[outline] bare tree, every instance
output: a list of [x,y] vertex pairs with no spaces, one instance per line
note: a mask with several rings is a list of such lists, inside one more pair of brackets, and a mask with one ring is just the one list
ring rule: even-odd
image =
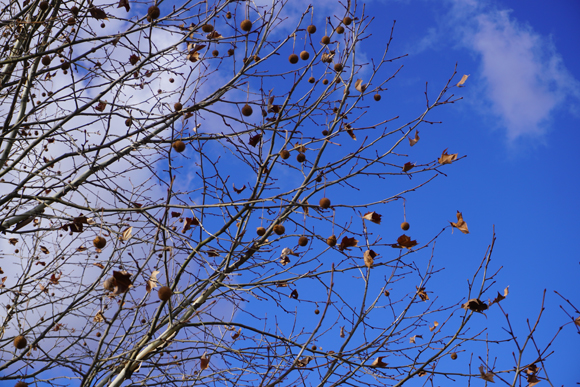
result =
[[[419,140],[418,127],[428,122],[429,111],[460,100],[453,93],[466,79],[457,80],[455,69],[438,94],[425,90],[426,108],[410,120],[392,116],[373,122],[366,111],[379,108],[387,86],[400,71],[399,59],[389,54],[392,32],[377,58],[365,64],[356,53],[372,22],[361,4],[349,2],[324,19],[308,6],[301,15],[286,14],[287,1],[275,0],[269,4],[229,0],[141,3],[125,0],[114,3],[28,0],[4,5],[2,12],[1,108],[4,118],[0,151],[2,257],[1,302],[5,312],[0,333],[1,379],[30,384],[111,386],[130,385],[401,385],[413,378],[453,380],[459,377],[504,380],[510,385],[545,377],[538,369],[547,352],[536,347],[524,356],[525,344],[516,365],[495,365],[484,330],[467,330],[468,322],[507,295],[507,290],[490,302],[481,301],[496,287],[489,266],[493,242],[457,303],[443,304],[430,298],[429,280],[439,272],[431,249],[441,232],[422,244],[405,234],[380,237],[381,207],[404,204],[406,193],[421,188],[461,157],[443,150],[441,155],[418,154],[426,161],[414,164],[402,155]],[[410,185],[389,191],[369,189],[379,180],[407,177]],[[469,232],[459,212],[457,221],[443,226]],[[401,215],[403,233],[411,227]]]

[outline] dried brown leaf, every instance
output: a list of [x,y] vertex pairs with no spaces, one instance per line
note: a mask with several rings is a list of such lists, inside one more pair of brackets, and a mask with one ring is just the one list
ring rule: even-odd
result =
[[125,7],[126,11],[129,12],[130,10],[130,5],[128,0],[120,0],[117,8]]
[[335,50],[332,50],[328,53],[323,53],[321,57],[321,61],[324,63],[330,63],[332,62],[335,55]]
[[298,293],[296,289],[295,289],[291,292],[290,297],[290,298],[297,299],[298,299]]
[[344,326],[341,326],[340,330],[340,334],[339,334],[341,338],[344,338],[345,336],[345,331]]
[[98,20],[108,20],[106,13],[106,12],[99,8],[97,8],[93,6],[92,5],[89,9],[89,11],[92,17]]
[[106,101],[99,101],[99,102],[95,108],[94,109],[100,112],[103,112],[105,110],[107,103]]
[[417,289],[417,293],[423,302],[424,301],[430,300],[426,292],[426,288],[424,287],[418,288],[420,287],[416,287]]
[[469,232],[466,222],[463,219],[461,211],[460,213],[458,210],[456,215],[458,220],[457,223],[451,222],[450,223],[452,226],[460,230],[462,233],[466,234],[470,233]]
[[496,298],[491,302],[489,306],[490,306],[493,304],[498,303],[507,297],[509,290],[509,286],[504,289],[504,293],[502,296],[498,291],[498,294]]
[[87,248],[83,246],[80,246],[76,249],[78,252],[82,252],[87,250]]
[[409,140],[410,146],[414,146],[419,140],[420,138],[418,134],[418,130],[416,130],[414,138],[409,137]]
[[149,293],[150,293],[152,289],[156,287],[158,282],[157,279],[157,275],[161,272],[157,270],[156,270],[154,271],[153,271],[149,279],[146,284],[146,292]]
[[40,250],[45,254],[49,254],[49,250],[45,247],[44,246],[40,246]]
[[123,231],[122,236],[121,234],[120,240],[124,241],[128,241],[132,236],[132,226],[129,227]]
[[580,317],[577,317],[574,321],[574,323],[578,326],[580,326]]
[[484,366],[482,364],[479,368],[480,373],[480,377],[484,380],[493,383],[495,383],[493,379],[494,375],[492,372],[485,372]]
[[232,184],[233,186],[234,191],[238,194],[239,194],[245,190],[246,189],[246,185],[245,185],[241,188],[240,189],[236,189],[235,184]]
[[59,272],[59,273],[57,276],[54,272],[51,276],[49,280],[51,284],[57,285],[59,282],[60,277],[61,279],[62,273],[63,272]]
[[532,374],[527,376],[528,387],[532,387],[539,383],[541,381],[535,376],[537,375]]
[[11,238],[10,237],[9,242],[12,245],[16,245],[18,243],[18,239],[16,238]]
[[210,357],[207,357],[205,351],[204,353],[200,359],[200,368],[202,371],[208,368],[209,366]]
[[94,263],[92,264],[102,269],[104,269],[104,266],[100,263]]
[[302,367],[306,367],[306,365],[314,358],[310,356],[308,356],[301,359],[297,360],[296,365],[296,367],[300,368]]
[[380,356],[376,358],[371,365],[371,367],[379,368],[386,367],[387,365],[387,363],[383,362],[382,359],[388,356]]
[[259,133],[255,135],[250,137],[249,142],[248,142],[250,146],[255,147],[259,144],[263,134]]
[[366,250],[364,253],[364,259],[365,265],[369,268],[371,268],[374,262],[374,258],[378,255],[372,250]]
[[415,344],[417,338],[421,338],[421,339],[423,338],[422,335],[415,335],[410,338],[410,343]]
[[368,84],[363,84],[362,81],[363,83],[362,79],[357,79],[357,81],[355,83],[355,89],[360,92],[363,93],[366,89],[368,86]]
[[232,336],[231,336],[233,340],[235,340],[240,337],[242,328],[240,327],[236,333],[232,334]]
[[429,329],[431,332],[436,329],[439,324],[437,321],[434,321],[434,323],[433,327],[429,327]]
[[470,299],[470,300],[462,305],[462,308],[468,310],[466,309],[472,310],[472,311],[481,313],[486,310],[488,309],[488,305],[478,299]]
[[113,293],[114,295],[118,295],[128,291],[131,286],[132,286],[132,282],[130,278],[131,274],[123,270],[122,272],[116,271],[113,272],[113,277],[115,280],[115,287]]
[[369,212],[363,215],[363,219],[364,219],[368,220],[372,222],[380,225],[382,215],[379,214],[373,211],[374,212]]
[[412,249],[411,248],[418,244],[416,240],[411,240],[411,238],[404,234],[397,239],[397,243],[398,244],[393,247]]
[[342,251],[351,247],[357,247],[358,243],[358,239],[357,241],[354,237],[350,238],[346,236],[344,236],[339,246],[339,250]]
[[440,158],[438,158],[438,160],[439,164],[443,165],[446,164],[450,164],[455,160],[457,159],[458,154],[449,154],[447,153],[447,149],[445,149],[442,154]]
[[466,86],[464,84],[467,79],[470,76],[468,75],[463,75],[460,81],[458,82],[456,86],[458,87],[462,87]]
[[406,173],[407,172],[411,170],[411,169],[415,167],[415,164],[411,163],[412,162],[409,162],[405,163],[402,169],[402,171]]
[[101,322],[105,321],[104,315],[103,315],[102,311],[98,311],[96,315],[94,316],[93,321],[93,322],[97,323],[101,323]]

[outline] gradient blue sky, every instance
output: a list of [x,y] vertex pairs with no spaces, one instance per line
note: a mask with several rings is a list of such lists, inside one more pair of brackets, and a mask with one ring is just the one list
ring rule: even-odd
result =
[[[546,309],[540,329],[540,343],[547,343],[560,325],[570,321],[560,308],[562,300],[554,294],[554,289],[566,296],[580,309],[580,300],[576,286],[580,272],[580,248],[576,242],[580,227],[578,198],[580,157],[577,145],[580,140],[580,55],[578,48],[580,33],[580,1],[498,1],[471,0],[427,1],[369,1],[367,10],[381,20],[371,28],[375,39],[385,39],[393,19],[397,19],[393,49],[395,53],[409,53],[397,84],[400,89],[390,88],[392,94],[405,92],[403,99],[392,98],[393,110],[421,104],[426,80],[433,84],[433,91],[446,80],[457,61],[459,74],[470,74],[465,88],[458,92],[465,100],[434,113],[444,124],[422,128],[417,146],[440,151],[445,148],[466,158],[445,171],[449,177],[439,178],[428,188],[408,196],[407,215],[417,236],[437,232],[441,224],[417,224],[413,219],[445,219],[453,221],[456,209],[462,211],[471,233],[465,237],[459,233],[441,238],[437,246],[438,262],[447,269],[445,276],[463,276],[480,261],[491,238],[493,224],[497,235],[493,264],[503,268],[497,279],[497,291],[509,284],[511,293],[503,303],[517,327],[524,329],[526,318],[535,319],[539,310],[543,290],[547,289]],[[580,379],[580,370],[577,366],[579,337],[577,327],[568,324],[555,342],[549,370],[554,385],[575,385]],[[486,324],[500,318],[500,314],[490,310]]]

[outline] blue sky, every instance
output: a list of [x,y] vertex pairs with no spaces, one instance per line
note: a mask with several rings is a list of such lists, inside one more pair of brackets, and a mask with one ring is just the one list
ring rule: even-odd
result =
[[[575,286],[580,270],[580,249],[575,242],[580,226],[578,201],[580,156],[578,150],[580,115],[580,55],[577,48],[580,35],[580,3],[576,1],[456,1],[376,1],[369,3],[368,10],[380,20],[371,30],[377,42],[388,35],[391,20],[397,19],[393,48],[395,53],[410,53],[404,61],[405,67],[398,77],[398,89],[392,87],[388,93],[406,93],[402,98],[383,99],[395,105],[393,111],[421,103],[426,80],[433,86],[433,91],[446,80],[457,61],[459,74],[470,74],[465,88],[456,92],[464,100],[435,114],[443,125],[423,127],[418,147],[435,151],[446,148],[467,157],[445,171],[449,177],[438,178],[428,188],[408,196],[407,213],[416,235],[426,235],[440,228],[441,222],[421,225],[429,219],[454,220],[455,210],[462,211],[471,233],[446,235],[438,241],[437,254],[448,277],[465,276],[477,264],[490,240],[494,224],[497,236],[493,262],[496,268],[503,267],[496,287],[510,286],[510,293],[503,305],[517,327],[524,328],[526,318],[535,319],[539,310],[543,290],[547,288],[546,309],[540,329],[542,341],[554,334],[559,326],[570,321],[558,306],[564,302],[554,294],[556,289],[578,307],[580,300]],[[576,361],[578,335],[575,327],[568,325],[551,348],[556,351],[548,363],[552,381],[558,385],[572,385],[580,379]],[[487,323],[500,318],[490,312]]]

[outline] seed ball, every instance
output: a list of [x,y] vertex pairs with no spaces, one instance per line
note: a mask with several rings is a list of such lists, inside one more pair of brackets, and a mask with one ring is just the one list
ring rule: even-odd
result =
[[[315,309],[314,313],[317,315],[320,313],[319,309]],[[316,346],[311,347],[313,348],[314,351],[316,348]]]
[[28,383],[27,383],[23,381],[20,381],[16,383],[14,387],[27,387],[29,386]]
[[69,69],[70,67],[70,62],[66,61],[62,63],[60,67],[61,67],[61,69],[65,71]]
[[128,128],[129,127],[132,125],[132,120],[133,119],[129,118],[125,120],[125,124]]
[[24,349],[27,345],[27,341],[25,337],[21,335],[20,335],[16,337],[13,342],[14,346],[18,349]]
[[301,153],[299,153],[296,158],[297,161],[301,163],[303,163],[306,159],[306,158],[305,154]]
[[244,116],[248,117],[252,115],[253,111],[250,105],[246,104],[245,104],[241,111]]
[[285,149],[281,151],[280,152],[280,157],[285,160],[289,158],[290,154],[291,153],[287,150]]
[[145,324],[147,322],[146,319],[142,319],[141,322],[143,324]]
[[169,82],[172,83],[174,83],[174,78],[169,78]]
[[409,230],[410,226],[408,222],[403,222],[400,226],[402,230],[406,231]]
[[93,240],[93,244],[96,248],[100,249],[104,248],[106,244],[106,240],[105,238],[101,236],[98,236]]
[[100,337],[101,335],[100,331],[99,333],[98,331],[96,334],[97,337]]
[[256,232],[258,236],[262,236],[265,235],[266,231],[267,230],[263,227],[258,227],[256,230]]
[[235,49],[231,48],[229,50],[228,48],[228,52],[227,50],[229,56],[232,56],[234,54],[234,50]]
[[70,12],[75,16],[77,16],[79,12],[79,11],[78,7],[74,6],[72,8],[71,6]]
[[186,145],[183,141],[179,140],[176,140],[172,145],[173,149],[177,152],[180,153],[184,151],[186,147]]
[[179,111],[182,110],[183,107],[181,103],[179,102],[178,102],[174,104],[174,109],[175,111]]
[[243,31],[247,32],[251,31],[252,27],[252,23],[250,20],[246,19],[240,23],[240,27]]
[[100,27],[103,29],[106,27],[105,23],[101,23]]
[[168,301],[171,297],[173,293],[172,292],[170,288],[166,286],[162,286],[158,291],[158,296],[161,301]]
[[330,82],[326,79],[325,79],[321,82],[325,85],[326,85]]
[[319,183],[322,182],[322,175],[318,175],[316,179],[314,180]]
[[343,70],[343,66],[342,63],[336,63],[334,66],[334,70],[337,72],[341,72]]
[[337,241],[337,239],[335,235],[333,235],[327,239],[327,245],[331,247],[334,247],[336,245]]
[[292,64],[296,64],[298,61],[298,55],[297,55],[293,53],[289,57],[289,62]]
[[147,18],[149,22],[150,21],[157,19],[160,15],[160,10],[157,6],[153,5],[148,8]]
[[43,11],[47,10],[49,6],[49,5],[48,1],[41,1],[39,4],[39,8]]
[[309,53],[306,51],[302,51],[300,54],[300,59],[304,60],[308,60],[309,58]]
[[328,36],[323,36],[321,40],[321,44],[328,45],[330,42],[330,37]]
[[458,356],[457,355],[455,352],[453,352],[450,357],[451,357],[452,360],[456,360]]
[[335,29],[336,33],[341,34],[343,34],[345,30],[343,26],[339,26]]
[[352,23],[352,19],[350,17],[346,16],[343,20],[344,25],[348,25],[347,26],[351,24]]
[[313,352],[314,351],[317,349],[316,345],[314,345],[311,347]]
[[231,19],[232,15],[231,12],[228,11],[226,14],[226,18],[229,19]]
[[329,208],[331,203],[329,198],[322,198],[319,203],[320,207],[324,209],[328,209]]
[[72,16],[67,19],[67,25],[71,26],[75,25],[76,21],[75,17]]
[[381,95],[377,93],[378,94],[375,94],[373,98],[374,98],[375,101],[380,101],[381,99]]
[[258,55],[254,55],[253,59],[254,59],[255,62],[259,62],[260,61],[260,57]]
[[285,228],[282,224],[278,224],[274,226],[273,231],[278,235],[283,235],[285,232]]
[[314,34],[316,31],[317,30],[315,25],[309,25],[307,28],[307,32],[310,34]]
[[206,24],[201,27],[203,28],[201,28],[203,32],[208,33],[212,32],[214,29],[213,25],[207,24]]
[[299,238],[298,245],[303,247],[307,245],[308,243],[308,238],[306,236],[302,236]]
[[217,57],[219,55],[219,51],[217,50],[213,50],[212,52],[212,56],[215,57]]
[[314,77],[310,77],[308,80],[309,83],[315,83],[315,78]]
[[51,60],[50,56],[46,55],[47,56],[42,57],[41,61],[44,66],[49,66],[51,62]]

